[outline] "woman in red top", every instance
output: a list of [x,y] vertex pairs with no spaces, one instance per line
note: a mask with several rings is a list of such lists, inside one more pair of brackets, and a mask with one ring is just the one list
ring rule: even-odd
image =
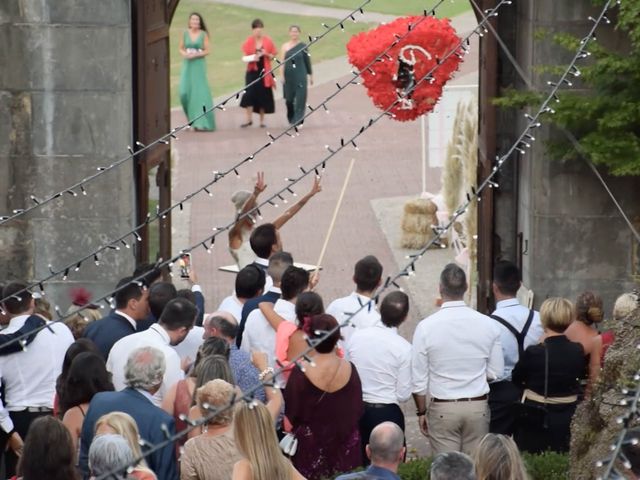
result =
[[260,126],[265,128],[264,115],[275,113],[273,90],[275,86],[275,77],[271,72],[271,62],[277,54],[277,50],[271,38],[263,33],[264,25],[260,19],[255,19],[252,23],[252,33],[242,45],[243,59],[247,64],[247,69],[245,79],[246,89],[240,103],[241,108],[245,108],[248,121],[240,126],[244,128],[252,125],[252,113],[258,113],[260,117]]

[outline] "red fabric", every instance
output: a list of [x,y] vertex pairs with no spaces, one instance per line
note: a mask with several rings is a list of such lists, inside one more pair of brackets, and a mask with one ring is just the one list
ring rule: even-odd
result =
[[[265,73],[268,72],[263,78],[264,85],[268,88],[275,86],[275,80],[273,75],[271,72],[271,61],[269,57],[265,55],[263,58],[264,60],[264,67]],[[265,54],[277,55],[277,50],[271,38],[266,35],[262,37],[262,47]],[[256,53],[256,40],[253,36],[249,36],[242,46],[242,50],[245,55],[252,55]],[[249,62],[247,66],[247,71],[258,71],[258,62]]]
[[601,334],[602,347],[601,352],[601,356],[600,360],[603,367],[604,365],[605,355],[609,347],[613,344],[615,337],[614,333],[611,331],[606,331]]
[[[347,50],[350,63],[362,72],[362,77],[368,94],[379,109],[386,110],[398,99],[397,85],[394,76],[398,74],[399,63],[398,59],[402,48],[409,45],[420,47],[430,54],[430,59],[417,49],[411,51],[415,56],[414,76],[417,83],[436,67],[438,59],[442,59],[458,46],[460,39],[448,20],[431,17],[412,16],[399,18],[392,22],[353,36],[347,45]],[[390,111],[398,121],[408,121],[413,120],[432,110],[441,96],[444,86],[458,68],[462,57],[452,54],[433,71],[434,83],[424,80],[416,86],[411,95],[412,108],[403,109],[399,102]],[[367,68],[372,61],[409,30],[409,24],[414,25],[410,33],[389,50],[384,58]],[[458,48],[458,53],[463,57],[463,50]],[[417,21],[424,19],[416,26]]]

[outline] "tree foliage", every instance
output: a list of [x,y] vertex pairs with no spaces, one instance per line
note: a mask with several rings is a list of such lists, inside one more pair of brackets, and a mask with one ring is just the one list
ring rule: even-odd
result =
[[[640,0],[628,0],[622,2],[608,17],[616,16],[616,28],[625,46],[612,50],[595,41],[588,43],[590,57],[579,65],[581,74],[579,88],[560,91],[559,96],[560,102],[554,105],[555,115],[548,117],[552,123],[569,131],[577,138],[587,157],[596,164],[603,165],[614,175],[640,175]],[[520,107],[539,104],[544,94],[507,90],[495,103],[500,106]],[[568,159],[578,156],[578,152],[568,140],[563,137],[560,141],[549,143],[549,151],[555,158]],[[570,51],[576,51],[581,39],[565,34],[557,34],[552,39],[560,46]],[[565,66],[543,66],[538,71],[549,72],[563,71]]]

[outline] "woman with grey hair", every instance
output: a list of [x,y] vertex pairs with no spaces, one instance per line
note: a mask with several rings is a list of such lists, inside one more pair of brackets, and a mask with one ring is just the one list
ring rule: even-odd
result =
[[[96,437],[92,443],[89,452],[89,465],[93,479],[107,474],[118,475],[116,478],[120,478],[128,480],[156,480],[157,478],[151,470],[138,467],[134,468],[131,472],[127,473],[126,469],[136,460],[127,440],[120,435],[114,434],[104,434]],[[116,473],[120,469],[124,470],[120,473]]]

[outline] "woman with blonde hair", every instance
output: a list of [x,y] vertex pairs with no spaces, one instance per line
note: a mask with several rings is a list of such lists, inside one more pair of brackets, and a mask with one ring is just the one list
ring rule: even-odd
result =
[[476,469],[476,476],[477,480],[528,480],[529,477],[519,451],[515,443],[511,437],[500,434],[495,434],[489,433],[483,437],[473,454],[473,458]]
[[[126,439],[133,453],[135,459],[142,458],[142,452],[140,446],[140,437],[137,425],[134,419],[129,415],[123,412],[112,412],[99,418],[96,424],[96,436],[106,434],[116,434],[120,435]],[[149,468],[145,460],[143,458],[135,467],[132,475],[134,478],[155,478],[155,474]],[[154,475],[152,477],[148,474]]]
[[242,402],[237,406],[234,417],[234,434],[236,445],[243,458],[234,465],[232,480],[299,480],[304,478],[294,467],[290,461],[284,456],[280,450],[273,419],[267,407],[259,401],[251,403]]
[[520,449],[532,453],[539,453],[549,450],[560,452],[568,452],[570,439],[570,424],[577,405],[580,388],[579,379],[585,370],[586,360],[582,345],[569,340],[564,334],[574,317],[574,306],[568,299],[555,297],[544,300],[540,310],[541,322],[545,332],[542,343],[528,347],[520,358],[512,373],[512,381],[523,390],[523,394],[519,416],[516,420],[515,440]]

